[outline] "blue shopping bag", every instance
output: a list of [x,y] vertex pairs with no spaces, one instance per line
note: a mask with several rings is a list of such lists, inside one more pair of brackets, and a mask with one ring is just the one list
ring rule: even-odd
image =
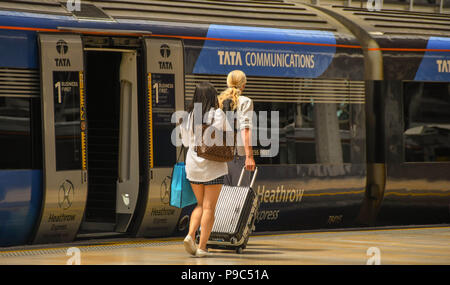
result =
[[172,177],[170,195],[170,205],[179,208],[183,208],[193,204],[198,203],[192,189],[190,183],[186,177],[185,166],[185,162],[177,162],[173,168]]

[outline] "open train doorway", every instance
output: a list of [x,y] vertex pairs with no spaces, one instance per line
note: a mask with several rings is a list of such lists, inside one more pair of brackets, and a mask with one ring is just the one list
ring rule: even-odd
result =
[[85,69],[87,128],[87,147],[88,191],[86,207],[78,238],[116,235],[122,233],[126,233],[135,209],[139,190],[138,122],[137,97],[137,50],[90,48],[85,48]]

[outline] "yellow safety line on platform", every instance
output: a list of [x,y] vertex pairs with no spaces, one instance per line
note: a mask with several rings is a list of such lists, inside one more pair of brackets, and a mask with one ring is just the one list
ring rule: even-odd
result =
[[141,243],[152,244],[168,242],[180,242],[184,239],[180,238],[175,238],[177,239],[163,240],[146,240],[132,241],[116,243],[114,242],[105,242],[105,244],[85,245],[77,245],[75,244],[71,246],[66,246],[54,248],[46,248],[30,249],[26,249],[7,251],[1,251],[0,249],[0,255],[2,254],[13,253],[23,252],[44,251],[56,250],[67,249],[72,247],[83,248],[101,247],[112,246],[118,246],[132,244],[137,244]]

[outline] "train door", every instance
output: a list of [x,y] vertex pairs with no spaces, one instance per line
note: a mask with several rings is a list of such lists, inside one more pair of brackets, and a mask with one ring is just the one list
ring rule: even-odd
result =
[[148,138],[149,150],[148,154],[149,158],[150,181],[144,215],[137,232],[137,236],[151,236],[172,235],[176,228],[182,210],[169,206],[169,194],[172,168],[176,161],[177,147],[171,142],[171,137],[175,124],[171,123],[172,114],[177,110],[184,110],[184,71],[183,46],[181,40],[146,38],[145,43],[148,102],[147,110],[148,118]]
[[[88,121],[87,134],[88,190],[86,210],[78,238],[111,235],[122,233],[127,233],[134,214],[139,196],[140,176],[139,139],[138,130],[139,126],[138,97],[138,51],[134,48],[127,48],[122,46],[94,47],[97,39],[91,37],[84,49],[86,69],[86,108]],[[110,39],[106,42],[114,42],[119,39]]]
[[39,34],[39,42],[41,65],[41,93],[43,152],[43,201],[40,220],[33,243],[69,242],[74,239],[82,220],[86,203],[87,189],[86,134],[86,120],[84,90],[84,70],[82,41],[80,35],[64,34]]

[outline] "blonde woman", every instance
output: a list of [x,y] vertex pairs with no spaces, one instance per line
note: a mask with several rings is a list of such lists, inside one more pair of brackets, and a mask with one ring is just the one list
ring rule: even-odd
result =
[[253,171],[255,170],[255,163],[253,155],[253,151],[251,141],[252,118],[253,114],[253,103],[251,99],[243,95],[243,92],[247,81],[245,73],[239,70],[234,70],[227,75],[227,89],[220,94],[218,99],[220,108],[226,112],[229,111],[236,111],[236,129],[238,133],[240,132],[243,143],[237,145],[237,155],[233,161],[228,163],[229,172],[225,179],[224,183],[228,185],[237,185],[239,174],[243,166],[245,165],[246,170]]

